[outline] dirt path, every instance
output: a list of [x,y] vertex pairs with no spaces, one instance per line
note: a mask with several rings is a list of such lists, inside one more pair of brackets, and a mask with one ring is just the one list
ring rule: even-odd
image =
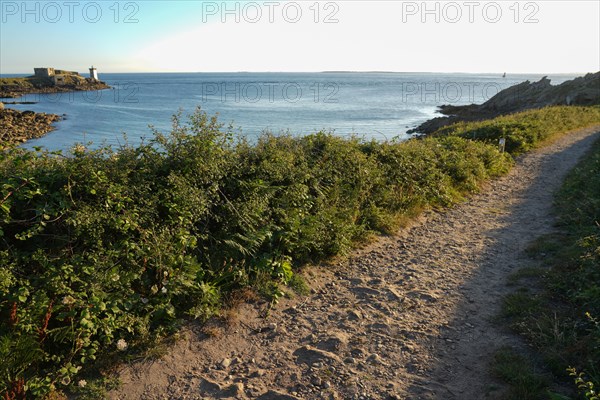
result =
[[529,241],[553,229],[552,196],[564,177],[600,134],[598,127],[573,133],[542,149],[522,157],[509,175],[494,182],[481,194],[445,213],[430,212],[395,238],[382,238],[368,248],[357,252],[348,260],[328,270],[314,268],[307,272],[312,289],[311,295],[283,301],[264,318],[265,304],[245,304],[223,324],[214,323],[207,328],[191,327],[184,332],[184,337],[159,361],[126,367],[122,373],[123,387],[111,394],[112,399],[205,399],[224,398],[247,399],[473,399],[498,398],[500,386],[488,373],[490,357],[501,345],[514,343],[517,339],[495,326],[491,320],[498,313],[502,297],[511,290],[506,284],[506,277],[528,261],[521,254]]

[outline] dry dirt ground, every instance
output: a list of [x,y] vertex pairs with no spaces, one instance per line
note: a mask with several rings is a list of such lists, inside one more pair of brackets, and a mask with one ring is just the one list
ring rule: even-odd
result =
[[600,127],[574,132],[541,149],[521,157],[510,174],[489,184],[482,192],[461,205],[442,213],[430,211],[395,237],[383,237],[367,248],[357,251],[347,260],[328,267],[312,267],[305,272],[312,294],[283,300],[271,309],[263,302],[244,303],[230,314],[227,322],[212,322],[205,326],[190,326],[183,331],[182,338],[159,360],[125,366],[121,372],[122,386],[109,394],[114,399],[465,399],[499,398],[503,387],[489,372],[490,361],[495,350],[504,345],[520,345],[517,339],[492,321],[498,314],[503,296],[512,290],[506,283],[507,276],[529,262],[522,252],[531,240],[554,229],[551,208],[554,193],[567,173],[600,135]]

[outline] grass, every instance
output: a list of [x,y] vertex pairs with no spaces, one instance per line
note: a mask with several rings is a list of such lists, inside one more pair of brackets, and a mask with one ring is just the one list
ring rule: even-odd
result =
[[546,390],[549,383],[548,375],[535,371],[535,367],[529,359],[521,354],[517,353],[509,347],[505,347],[498,350],[494,356],[494,363],[493,372],[497,377],[510,384],[510,389],[503,399],[508,400],[538,400],[547,399]]
[[[529,369],[542,368],[552,373],[549,380],[542,385],[505,379],[514,391],[523,391],[531,389],[540,394],[546,393],[547,397],[560,399],[576,398],[597,399],[597,390],[600,386],[600,299],[600,141],[597,141],[586,156],[568,176],[556,197],[555,209],[559,219],[560,232],[544,236],[533,241],[527,249],[528,255],[539,265],[517,273],[510,281],[517,284],[522,277],[527,277],[526,287],[522,287],[506,297],[502,313],[506,324],[522,335],[536,351],[536,360],[528,359]],[[551,385],[572,388],[569,396],[547,394]]]
[[22,78],[0,78],[0,86],[10,86],[29,87],[33,88],[35,85],[39,85],[50,84],[49,80],[44,78],[28,77]]
[[540,302],[536,295],[526,288],[519,288],[519,290],[505,297],[502,307],[502,316],[510,318],[516,318],[528,316],[533,312],[539,310]]
[[516,285],[520,283],[525,280],[534,280],[542,278],[546,274],[547,270],[541,267],[535,266],[528,266],[530,267],[525,267],[512,274],[508,278],[508,283],[512,285]]
[[600,124],[600,106],[585,107],[563,106],[555,106],[536,110],[526,111],[499,117],[489,120],[477,122],[462,122],[442,128],[432,135],[437,136],[457,136],[485,142],[497,145],[499,138],[506,138],[506,150],[513,155],[517,155],[538,147],[545,145],[571,130],[593,125]]

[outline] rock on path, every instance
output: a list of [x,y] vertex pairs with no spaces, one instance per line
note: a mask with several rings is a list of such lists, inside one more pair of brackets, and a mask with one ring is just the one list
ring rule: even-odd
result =
[[190,326],[162,360],[125,366],[121,372],[122,387],[110,393],[112,399],[451,399],[483,399],[497,396],[491,388],[500,386],[488,373],[491,356],[501,345],[518,343],[518,339],[494,325],[490,320],[498,313],[503,296],[511,291],[506,284],[506,277],[528,262],[521,252],[531,240],[553,230],[552,200],[565,175],[600,135],[600,127],[573,132],[544,148],[521,157],[509,175],[493,182],[480,194],[444,213],[428,212],[396,237],[381,238],[368,248],[356,251],[350,259],[332,267],[308,269],[306,278],[312,289],[310,295],[283,301],[264,317],[267,306],[263,303],[244,304],[231,314],[227,323],[210,322],[211,327]]

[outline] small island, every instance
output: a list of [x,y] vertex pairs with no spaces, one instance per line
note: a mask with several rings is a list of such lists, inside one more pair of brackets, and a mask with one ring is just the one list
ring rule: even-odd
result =
[[51,68],[34,68],[34,75],[22,78],[0,78],[0,98],[17,98],[27,94],[46,93],[55,93],[77,91],[91,91],[109,89],[110,87],[105,82],[98,80],[97,69],[92,66],[90,69],[90,76],[87,78],[82,76],[77,72],[68,71]]
[[[89,78],[82,77],[79,73],[51,68],[34,68],[34,75],[21,78],[0,78],[0,98],[17,98],[28,94],[69,92],[74,91],[89,91],[102,90],[111,88],[106,83],[98,79],[97,69],[91,66]],[[31,139],[40,137],[55,129],[53,123],[62,118],[55,114],[37,113],[30,111],[20,111],[12,109],[6,109],[4,103],[0,102],[0,149],[2,144],[21,143]],[[29,104],[29,102],[15,102],[12,104]]]

